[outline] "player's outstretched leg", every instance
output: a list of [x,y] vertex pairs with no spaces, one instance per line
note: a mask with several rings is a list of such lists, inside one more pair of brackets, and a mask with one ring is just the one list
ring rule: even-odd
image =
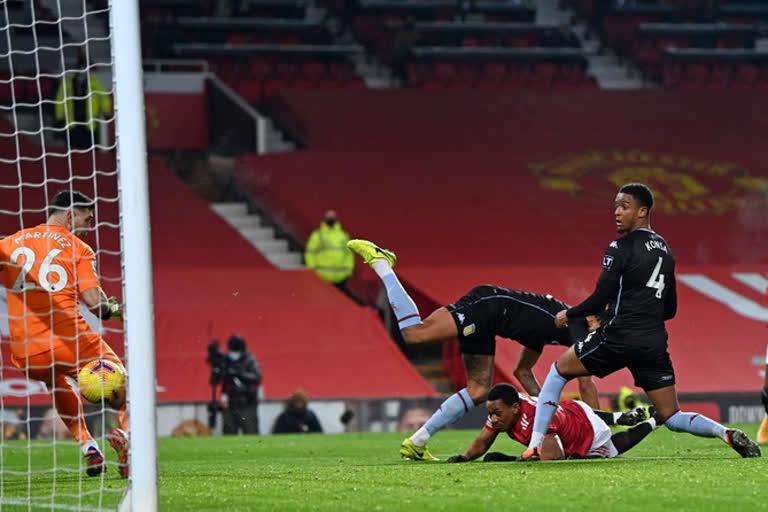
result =
[[348,242],[347,247],[362,257],[365,262],[369,264],[381,279],[384,285],[390,304],[397,319],[399,328],[407,344],[416,343],[437,342],[455,339],[458,333],[456,325],[450,312],[444,307],[440,307],[423,320],[414,302],[405,290],[392,269],[398,259],[394,252],[378,247],[375,243],[365,240],[356,239]]
[[402,457],[412,460],[439,460],[428,452],[426,446],[431,437],[441,430],[457,421],[477,405],[485,401],[492,381],[494,360],[493,356],[477,354],[464,354],[463,356],[467,378],[467,386],[446,399],[425,424],[401,444],[400,453]]
[[82,452],[86,460],[87,467],[86,471],[89,476],[97,476],[106,470],[106,465],[104,457],[97,444],[89,432],[85,422],[82,405],[79,394],[74,390],[64,374],[60,374],[56,379],[53,394],[54,405],[59,415],[67,427],[81,446]]
[[553,363],[543,385],[538,399],[532,435],[528,447],[521,456],[521,460],[539,460],[542,444],[550,423],[557,409],[563,389],[570,379],[590,375],[575,353],[574,347],[570,347],[567,351],[563,353],[557,362]]
[[[611,440],[620,455],[634,447],[649,434],[658,427],[654,418],[650,418],[649,420],[641,423],[627,430],[616,433],[611,436]],[[645,413],[644,409],[638,407],[638,410],[643,411],[643,415]]]
[[421,317],[415,303],[406,292],[393,270],[397,258],[394,252],[379,247],[375,244],[366,240],[354,239],[347,242],[347,247],[353,252],[361,256],[365,262],[371,266],[383,282],[389,301],[401,330],[421,323]]
[[648,416],[644,407],[637,407],[631,410],[623,412],[607,412],[596,409],[592,409],[594,413],[609,426],[617,425],[624,426],[634,426],[648,419]]
[[680,411],[678,403],[675,385],[673,385],[646,392],[656,410],[657,423],[666,425],[669,430],[676,432],[686,432],[701,437],[720,438],[743,457],[761,457],[761,451],[757,444],[748,438],[743,431],[736,429],[730,429],[700,414]]

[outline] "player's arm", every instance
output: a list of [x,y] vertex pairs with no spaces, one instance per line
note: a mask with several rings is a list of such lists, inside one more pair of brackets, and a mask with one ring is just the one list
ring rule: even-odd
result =
[[118,315],[119,315],[119,306],[116,302],[116,299],[108,299],[101,287],[92,287],[81,292],[81,298],[91,312],[92,312],[100,318],[106,320]]
[[539,396],[541,388],[532,370],[539,358],[541,354],[529,347],[523,346],[513,373],[515,377],[530,396]]
[[92,312],[103,320],[107,320],[111,318],[122,318],[122,308],[118,303],[116,297],[108,298],[101,287],[97,276],[95,254],[91,248],[84,244],[81,248],[77,262],[77,284],[81,299]]
[[597,315],[605,310],[606,305],[614,298],[615,298],[619,288],[619,279],[623,269],[624,261],[624,257],[616,242],[612,242],[605,254],[603,261],[603,268],[593,293],[585,300],[582,303],[567,310],[566,314],[568,318],[583,317],[591,315]]
[[447,459],[447,462],[467,462],[476,459],[486,453],[495,440],[499,432],[498,430],[484,426],[479,435],[461,455],[454,456]]

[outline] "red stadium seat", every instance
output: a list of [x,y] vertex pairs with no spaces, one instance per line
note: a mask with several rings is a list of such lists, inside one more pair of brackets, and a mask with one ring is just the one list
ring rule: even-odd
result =
[[473,87],[477,84],[479,72],[477,66],[471,63],[462,63],[457,66],[457,71],[454,85],[461,88],[469,88]]
[[489,62],[484,65],[477,84],[482,87],[501,87],[505,81],[507,70],[505,63]]
[[683,79],[681,83],[681,87],[687,89],[700,89],[704,88],[708,80],[709,80],[710,70],[708,66],[704,64],[700,64],[686,64]]
[[558,68],[557,65],[548,63],[535,64],[535,72],[528,85],[533,88],[550,88],[558,72]]
[[325,66],[323,62],[315,61],[307,61],[302,66],[302,72],[304,79],[313,82],[317,82],[326,74],[326,70]]
[[433,81],[437,82],[443,87],[449,87],[455,78],[457,73],[456,66],[450,63],[444,63],[441,62],[433,64],[432,69]]
[[681,70],[679,65],[667,63],[668,64],[664,64],[662,71],[662,77],[663,83],[666,88],[676,88],[680,86],[682,76]]
[[707,84],[707,88],[722,89],[729,87],[733,78],[734,70],[732,66],[728,64],[719,64],[713,66],[709,80]]
[[759,69],[756,65],[748,64],[741,64],[736,67],[735,78],[730,86],[740,88],[751,88],[755,85],[759,78]]
[[262,83],[260,80],[252,79],[238,81],[233,89],[249,103],[256,103],[261,99],[262,91]]
[[255,58],[250,60],[248,70],[248,77],[262,79],[266,77],[272,73],[273,67],[269,60],[262,58]]

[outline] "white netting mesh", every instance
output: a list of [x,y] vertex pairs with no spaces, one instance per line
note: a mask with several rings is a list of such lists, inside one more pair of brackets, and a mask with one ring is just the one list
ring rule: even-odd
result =
[[[98,277],[107,294],[121,297],[121,277],[117,171],[115,154],[108,2],[104,0],[0,0],[0,235],[7,237],[46,222],[51,198],[59,191],[79,191],[95,200],[93,225],[81,237],[94,249]],[[52,408],[52,398],[41,382],[30,378],[32,355],[20,369],[12,358],[11,329],[19,327],[18,304],[12,296],[21,297],[26,317],[21,319],[28,333],[42,324],[58,322],[71,309],[57,295],[69,289],[77,295],[78,271],[76,252],[36,253],[32,266],[25,252],[15,254],[10,265],[8,250],[0,250],[4,266],[0,278],[5,286],[0,289],[0,329],[2,353],[0,373],[0,510],[62,509],[67,510],[116,509],[125,488],[125,481],[118,476],[115,454],[106,439],[111,427],[118,425],[117,415],[110,409],[85,403],[86,424],[107,460],[107,472],[89,478],[81,447]],[[80,305],[91,329],[101,334],[121,358],[123,353],[122,325],[115,321],[103,322]],[[54,327],[49,337],[50,346],[67,341],[74,354],[81,354],[82,329],[76,325],[76,335],[68,337]],[[40,228],[50,248],[63,248],[49,228]],[[48,314],[39,314],[40,293],[48,293]],[[48,365],[52,382],[65,370]],[[9,275],[18,276],[23,273],[7,290]]]

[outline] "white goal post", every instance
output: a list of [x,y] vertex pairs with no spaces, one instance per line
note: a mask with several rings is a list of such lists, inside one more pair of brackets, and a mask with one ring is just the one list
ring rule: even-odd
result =
[[112,35],[113,77],[115,100],[116,128],[121,220],[121,243],[123,258],[126,356],[128,361],[128,390],[131,450],[130,469],[131,480],[125,505],[135,512],[154,512],[158,509],[156,419],[155,396],[156,384],[151,249],[143,81],[139,11],[138,0],[110,0],[110,20]]
[[[154,315],[149,200],[139,10],[139,0],[0,0],[0,271],[0,510],[118,510],[152,512],[158,511]],[[96,371],[124,375],[110,343],[117,347],[124,339],[128,406],[127,435],[124,402],[119,392],[93,396],[86,385]],[[108,310],[97,287],[115,295]],[[121,302],[123,323],[118,321]]]

